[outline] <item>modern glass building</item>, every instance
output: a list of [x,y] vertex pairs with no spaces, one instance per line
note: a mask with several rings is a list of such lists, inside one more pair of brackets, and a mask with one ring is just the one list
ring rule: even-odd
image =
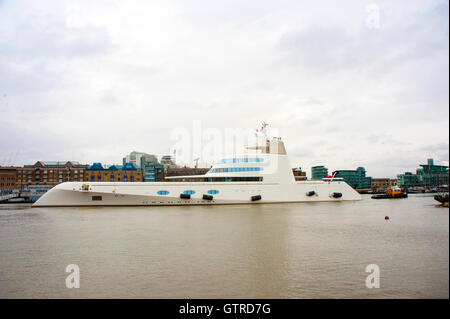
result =
[[428,159],[426,164],[420,164],[421,168],[416,171],[419,181],[423,186],[428,187],[433,187],[445,185],[449,185],[449,167],[441,165],[434,165],[434,159]]
[[144,165],[144,181],[146,182],[150,182],[163,181],[164,179],[164,166],[161,164],[150,164],[148,165]]
[[371,184],[372,178],[370,177],[366,177],[366,171],[364,167],[359,167],[355,170],[338,170],[333,172],[333,176],[334,175],[339,178],[343,178],[345,182],[355,189],[369,189],[371,188]]
[[149,154],[142,152],[132,151],[130,154],[125,156],[122,161],[124,166],[127,163],[132,163],[138,166],[140,165],[142,168],[142,161],[144,158],[146,162],[156,162],[157,164],[157,158],[155,155]]
[[426,164],[420,164],[421,168],[416,169],[416,175],[410,172],[406,172],[402,174],[397,175],[400,186],[405,187],[412,187],[416,186],[433,187],[441,186],[449,184],[449,167],[441,165],[434,165],[434,159],[428,159]]
[[123,164],[126,165],[129,163],[131,163],[141,167],[143,176],[142,177],[144,182],[149,182],[164,181],[164,165],[160,164],[156,156],[154,155],[142,152],[134,151],[127,155],[123,159]]
[[160,164],[155,156],[151,155],[153,156],[144,156],[140,157],[140,165],[143,171],[144,177],[144,181],[146,182],[150,182],[163,181],[164,179],[164,165]]
[[421,184],[417,175],[418,174],[414,174],[411,172],[406,172],[403,174],[399,174],[397,175],[398,185],[401,187],[414,187],[421,186]]
[[327,168],[324,166],[313,166],[311,169],[311,179],[316,180],[320,180],[324,178],[328,175],[328,168]]

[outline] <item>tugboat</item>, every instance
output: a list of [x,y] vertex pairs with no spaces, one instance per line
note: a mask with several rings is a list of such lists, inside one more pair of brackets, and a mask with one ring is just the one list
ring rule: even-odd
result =
[[374,199],[383,199],[402,198],[407,198],[407,193],[402,191],[399,187],[389,187],[386,193],[387,194],[382,194],[374,195],[370,198]]
[[442,193],[444,194],[439,194],[434,196],[434,199],[439,202],[445,207],[449,207],[449,193]]

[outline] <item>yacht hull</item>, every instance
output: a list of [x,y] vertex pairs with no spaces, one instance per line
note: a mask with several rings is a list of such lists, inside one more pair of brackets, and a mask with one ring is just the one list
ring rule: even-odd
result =
[[[192,205],[246,204],[279,203],[299,202],[350,201],[361,199],[361,195],[343,181],[304,181],[291,183],[235,182],[193,182],[189,183],[179,182],[117,183],[111,182],[93,182],[89,183],[75,182],[68,182],[60,184],[50,190],[34,203],[33,207],[86,206],[166,206],[177,205],[181,206]],[[192,193],[189,199],[179,197],[187,191]],[[203,199],[204,194],[213,196],[212,200]],[[252,196],[261,195],[261,200],[252,200]],[[337,193],[341,193],[340,198],[332,195]],[[158,195],[162,190],[167,195]]]

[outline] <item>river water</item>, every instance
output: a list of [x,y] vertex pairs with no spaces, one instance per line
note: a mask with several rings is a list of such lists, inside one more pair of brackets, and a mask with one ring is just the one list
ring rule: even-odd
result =
[[[431,195],[417,195],[405,199],[375,200],[366,195],[359,202],[241,205],[177,207],[49,208],[32,208],[28,205],[0,205],[0,298],[346,298],[449,298],[449,209],[437,206]],[[68,274],[65,270],[68,264],[77,264],[80,270],[80,288],[67,289],[65,281]],[[380,288],[366,288],[366,267],[370,264],[377,264],[380,272]]]

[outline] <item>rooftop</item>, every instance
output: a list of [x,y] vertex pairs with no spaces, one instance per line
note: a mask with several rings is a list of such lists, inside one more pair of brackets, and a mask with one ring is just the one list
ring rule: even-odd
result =
[[114,164],[108,167],[106,167],[101,163],[97,162],[90,165],[87,169],[87,171],[98,171],[103,170],[116,171],[120,170],[121,171],[136,171],[141,169],[140,166],[136,165],[133,163],[125,163],[125,165],[118,165]]
[[35,164],[31,165],[24,165],[24,167],[60,167],[73,166],[77,167],[82,166],[88,166],[84,164],[81,164],[77,161],[37,161]]

